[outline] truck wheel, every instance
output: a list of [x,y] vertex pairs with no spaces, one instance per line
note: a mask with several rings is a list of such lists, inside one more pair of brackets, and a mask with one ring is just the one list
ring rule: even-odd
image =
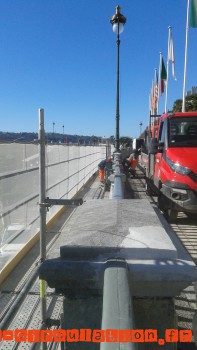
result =
[[154,194],[154,193],[150,186],[146,183],[146,194],[149,196],[153,196]]
[[195,213],[186,213],[188,217],[189,218],[193,220],[197,219],[197,214]]
[[164,196],[161,194],[159,194],[158,197],[158,206],[160,210],[164,212],[165,210]]
[[159,208],[163,213],[165,217],[169,222],[173,222],[177,219],[178,213],[179,212],[172,208],[168,208],[167,205],[167,203],[164,196],[161,194],[159,194],[158,199],[158,206]]
[[177,219],[178,213],[178,211],[177,211],[172,208],[169,208],[164,210],[164,215],[169,222],[173,222]]

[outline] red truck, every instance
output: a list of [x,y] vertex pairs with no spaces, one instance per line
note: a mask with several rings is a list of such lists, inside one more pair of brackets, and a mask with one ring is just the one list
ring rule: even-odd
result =
[[168,113],[161,116],[150,116],[150,122],[149,127],[145,133],[145,140],[139,160],[139,164],[146,174],[146,184],[147,194],[151,195],[158,194],[158,201],[160,209],[165,213],[168,219],[172,221],[176,219],[179,211],[185,212],[189,215],[193,215],[197,213],[197,112],[186,112],[184,113]]

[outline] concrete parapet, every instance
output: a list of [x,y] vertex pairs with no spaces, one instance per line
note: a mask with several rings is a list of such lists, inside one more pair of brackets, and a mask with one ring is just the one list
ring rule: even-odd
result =
[[[58,244],[50,254],[49,259],[42,263],[39,273],[41,279],[46,280],[51,288],[55,288],[56,292],[65,294],[64,305],[64,321],[62,327],[66,329],[79,328],[101,329],[102,307],[102,296],[107,287],[104,281],[105,273],[109,260],[125,260],[128,270],[128,285],[131,295],[135,320],[135,329],[148,330],[155,329],[158,339],[154,342],[144,342],[138,343],[138,350],[159,350],[161,346],[158,341],[164,341],[165,349],[176,350],[176,343],[165,343],[165,329],[177,329],[176,316],[173,297],[179,295],[181,291],[197,279],[197,269],[189,255],[167,223],[157,209],[153,209],[148,200],[111,200],[103,201],[91,200],[79,207],[64,228],[61,237],[60,254]],[[100,346],[96,343],[78,343],[66,344],[66,349],[98,350]],[[107,303],[110,305],[117,302],[115,289],[112,285],[115,294],[108,291]],[[112,326],[115,328],[116,316],[108,311],[106,318],[107,322],[112,317]],[[118,290],[121,294],[120,299],[124,300],[123,282],[121,282]],[[131,349],[131,344],[126,342],[123,349]],[[125,318],[129,309],[123,307]],[[110,303],[110,293],[112,298]],[[133,324],[129,327],[134,328]]]
[[164,227],[158,215],[147,200],[107,200],[103,201],[90,201],[77,209],[67,226],[65,227],[63,236],[66,244],[60,248],[60,258],[53,260],[49,260],[43,263],[40,269],[40,278],[46,279],[50,286],[66,294],[75,293],[83,294],[91,291],[94,294],[102,294],[103,284],[103,275],[106,261],[110,258],[121,258],[127,261],[129,272],[129,280],[132,287],[132,295],[139,297],[173,297],[197,279],[197,270],[195,264],[168,225]]

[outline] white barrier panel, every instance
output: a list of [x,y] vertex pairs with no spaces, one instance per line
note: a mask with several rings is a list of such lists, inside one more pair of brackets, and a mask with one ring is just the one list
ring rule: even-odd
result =
[[[4,247],[6,243],[13,243],[16,237],[20,237],[20,242],[25,243],[39,228],[39,207],[38,203],[39,199],[39,164],[38,145],[32,144],[24,144],[12,143],[10,144],[1,144],[0,151],[0,242],[1,254],[3,254]],[[54,145],[46,145],[46,181],[47,197],[52,198],[61,198],[68,199],[72,198],[97,170],[99,162],[106,158],[106,145],[96,146],[88,146],[68,145],[64,144]],[[47,213],[47,222],[60,210],[60,206],[53,206]]]

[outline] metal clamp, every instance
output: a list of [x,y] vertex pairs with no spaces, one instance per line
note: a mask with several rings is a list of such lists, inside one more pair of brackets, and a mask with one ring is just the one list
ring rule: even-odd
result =
[[45,201],[44,205],[48,208],[52,206],[53,205],[64,205],[75,206],[79,206],[83,204],[83,200],[82,198],[76,199],[50,199],[48,196],[45,200]]

